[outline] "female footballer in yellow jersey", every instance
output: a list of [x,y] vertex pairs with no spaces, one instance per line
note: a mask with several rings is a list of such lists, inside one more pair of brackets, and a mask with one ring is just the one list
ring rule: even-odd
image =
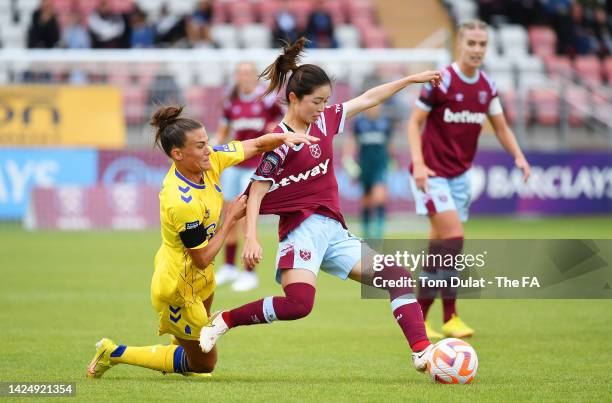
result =
[[204,354],[199,345],[200,329],[207,324],[215,288],[213,262],[231,229],[240,218],[244,216],[246,205],[246,196],[239,196],[227,207],[223,224],[219,225],[219,217],[223,203],[223,198],[220,177],[223,170],[263,152],[271,151],[284,144],[291,146],[318,141],[315,137],[292,133],[268,134],[252,140],[231,142],[225,145],[210,147],[206,130],[200,122],[182,116],[182,107],[166,106],[157,110],[151,119],[151,125],[156,128],[155,143],[174,161],[163,182],[160,194],[160,214],[162,243],[154,259],[155,269],[151,285],[151,297],[153,305],[159,316],[159,334],[169,334],[173,336],[173,344],[137,347],[116,344],[105,337],[96,344],[97,351],[87,370],[87,377],[99,378],[115,364],[128,364],[148,368],[167,373],[196,374],[208,374],[213,371],[217,358],[216,349]]

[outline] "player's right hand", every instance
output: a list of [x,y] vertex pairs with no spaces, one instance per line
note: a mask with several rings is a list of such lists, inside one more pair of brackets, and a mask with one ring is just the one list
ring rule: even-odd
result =
[[246,213],[247,199],[247,195],[241,195],[236,197],[232,202],[228,203],[226,213],[226,220],[232,220],[237,221],[244,217]]
[[423,163],[424,164],[413,164],[413,175],[416,185],[417,189],[427,193],[427,181],[428,177],[431,177],[436,175],[434,171],[433,171]]
[[241,257],[242,262],[249,268],[253,268],[261,261],[262,257],[262,249],[260,245],[256,239],[247,237],[244,242],[243,251]]

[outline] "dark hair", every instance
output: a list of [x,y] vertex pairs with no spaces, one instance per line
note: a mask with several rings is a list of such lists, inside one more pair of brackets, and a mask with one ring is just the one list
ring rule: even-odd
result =
[[193,119],[181,116],[184,106],[180,105],[159,107],[153,115],[150,121],[150,125],[156,128],[154,145],[160,147],[170,158],[172,149],[176,147],[179,148],[184,146],[186,136],[186,132],[204,127],[201,123]]
[[305,64],[298,66],[303,48],[307,42],[306,38],[302,37],[292,44],[286,41],[281,55],[260,74],[259,79],[264,78],[271,81],[263,96],[265,96],[275,91],[280,90],[286,81],[288,73],[292,73],[288,80],[285,92],[285,97],[287,104],[289,101],[289,94],[293,91],[299,100],[304,96],[312,93],[314,89],[323,85],[331,85],[331,80],[321,67],[311,64]]

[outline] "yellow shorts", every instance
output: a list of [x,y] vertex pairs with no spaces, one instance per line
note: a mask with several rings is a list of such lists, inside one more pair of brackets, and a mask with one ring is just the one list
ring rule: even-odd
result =
[[207,324],[209,320],[207,312],[201,299],[198,296],[196,301],[188,306],[175,305],[169,304],[164,301],[154,300],[153,305],[159,316],[159,335],[167,334],[171,334],[179,338],[189,340],[199,340],[201,328]]

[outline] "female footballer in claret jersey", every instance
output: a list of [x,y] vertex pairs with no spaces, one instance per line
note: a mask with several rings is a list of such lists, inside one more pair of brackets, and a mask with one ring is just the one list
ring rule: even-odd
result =
[[[344,131],[346,119],[381,103],[410,84],[428,82],[437,85],[441,73],[434,71],[421,73],[375,87],[361,95],[342,104],[326,105],[331,94],[332,84],[324,70],[313,64],[298,65],[298,60],[306,40],[302,38],[295,43],[286,47],[283,53],[261,74],[270,81],[267,93],[276,91],[286,84],[285,97],[289,110],[277,127],[277,133],[304,132],[319,139],[319,143],[294,147],[281,147],[264,155],[256,171],[248,194],[245,243],[243,258],[248,264],[257,264],[261,258],[262,251],[257,239],[256,226],[258,214],[279,214],[279,246],[276,261],[276,279],[282,286],[285,295],[264,298],[211,317],[211,325],[202,329],[200,341],[203,351],[212,351],[218,338],[234,327],[272,322],[276,320],[293,320],[303,318],[311,312],[314,303],[317,277],[320,269],[343,280],[349,278],[371,285],[374,277],[393,281],[407,277],[405,269],[396,265],[389,265],[375,273],[361,263],[361,240],[349,233],[339,207],[338,187],[334,171],[333,152],[333,138]],[[421,310],[409,286],[384,287],[389,293],[392,311],[412,350],[413,363],[417,370],[424,371],[431,346],[425,331]]]
[[198,344],[200,330],[207,323],[215,289],[214,259],[225,241],[229,231],[244,214],[246,206],[246,196],[240,196],[227,207],[223,224],[218,221],[224,201],[219,177],[224,169],[284,144],[291,147],[301,144],[311,145],[318,140],[310,136],[292,133],[282,134],[268,134],[252,140],[236,141],[210,148],[206,130],[200,122],[182,116],[182,107],[169,106],[157,109],[150,123],[156,128],[155,144],[160,146],[173,163],[164,179],[160,193],[160,216],[162,243],[154,259],[154,272],[151,284],[151,300],[159,318],[159,334],[173,335],[173,344],[137,347],[116,344],[105,337],[96,344],[97,351],[86,371],[89,378],[100,378],[108,369],[120,363],[149,368],[166,373],[197,374],[208,374],[213,371],[217,358],[216,349],[203,354]]
[[[411,182],[417,213],[428,216],[431,224],[429,254],[460,254],[463,248],[464,232],[462,222],[467,220],[470,201],[469,171],[476,151],[479,136],[485,119],[489,119],[500,143],[514,159],[516,166],[522,170],[525,182],[530,175],[530,167],[505,119],[495,86],[491,78],[480,69],[488,43],[487,25],[479,20],[463,23],[459,28],[457,41],[458,57],[456,62],[442,70],[442,83],[437,87],[425,84],[411,116],[408,127],[408,136],[411,152]],[[474,331],[457,315],[456,302],[456,289],[450,288],[441,289],[421,288],[418,297],[425,318],[439,290],[443,305],[443,334],[449,337],[465,337],[473,335]],[[455,276],[457,271],[427,266],[422,275],[439,276]],[[426,321],[428,336],[439,339],[442,335],[432,329]]]
[[[234,140],[247,140],[259,137],[274,128],[278,119],[282,118],[283,112],[281,107],[273,95],[262,97],[264,89],[258,86],[257,70],[254,64],[250,62],[242,62],[237,65],[235,73],[235,85],[229,96],[223,103],[223,115],[217,137],[215,142],[222,144],[226,142],[232,133]],[[225,252],[225,262],[216,273],[217,285],[232,283],[231,288],[235,291],[248,291],[258,286],[258,278],[253,267],[245,267],[245,271],[240,271],[235,264],[235,259],[238,242],[244,232],[244,220],[240,220],[229,234],[224,248]],[[221,177],[225,200],[231,200],[242,193],[248,185],[252,176],[259,162],[259,155],[227,169]]]

